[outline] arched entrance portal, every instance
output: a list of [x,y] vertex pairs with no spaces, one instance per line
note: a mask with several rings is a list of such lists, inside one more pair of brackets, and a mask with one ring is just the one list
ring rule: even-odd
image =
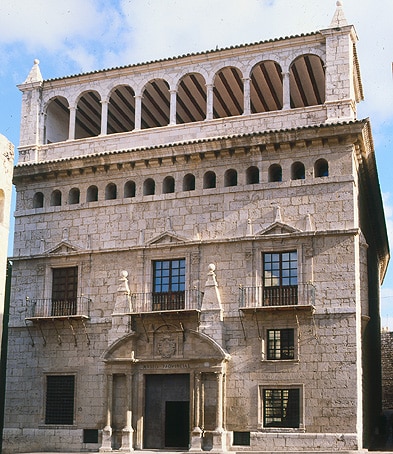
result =
[[189,329],[182,329],[173,325],[162,325],[143,336],[132,333],[116,342],[107,350],[104,359],[107,365],[107,422],[103,432],[103,440],[100,452],[110,451],[116,449],[127,452],[127,449],[193,449],[201,450],[222,449],[225,443],[225,434],[223,426],[224,393],[226,364],[230,357],[214,340],[202,333]]

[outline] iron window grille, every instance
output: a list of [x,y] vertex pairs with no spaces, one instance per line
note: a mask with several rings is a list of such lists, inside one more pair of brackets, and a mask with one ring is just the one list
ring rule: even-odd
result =
[[153,292],[152,297],[153,311],[160,310],[170,310],[185,309],[185,259],[175,259],[173,260],[161,260],[153,262]]
[[294,359],[294,329],[272,329],[267,331],[267,360],[287,360]]
[[291,428],[299,428],[300,422],[300,390],[295,388],[293,389],[263,389],[263,421],[264,427]]
[[74,402],[75,380],[75,375],[59,375],[57,376],[47,376],[46,381],[46,399],[45,420],[45,424],[73,425],[74,416]]
[[291,252],[263,253],[263,276],[264,286],[263,295],[264,305],[271,306],[296,305],[298,302],[298,263],[296,250]]

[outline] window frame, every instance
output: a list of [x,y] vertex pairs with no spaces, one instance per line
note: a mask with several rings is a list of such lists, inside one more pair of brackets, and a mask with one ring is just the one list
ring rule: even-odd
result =
[[[296,333],[294,328],[287,327],[285,328],[277,328],[274,327],[266,329],[266,346],[265,357],[267,361],[293,361],[297,359],[297,350]],[[288,338],[286,343],[282,335],[284,333],[291,333],[291,338]],[[276,337],[276,334],[271,339],[270,334],[274,334],[272,333],[280,333],[280,338]],[[274,345],[271,345],[271,340]],[[288,350],[287,354],[284,353]]]
[[[186,278],[187,276],[187,264],[185,256],[180,258],[176,258],[156,259],[152,261],[152,311],[160,310],[185,309]],[[157,267],[160,263],[160,268]]]
[[[75,373],[51,373],[45,375],[44,409],[43,420],[43,424],[46,426],[74,426],[76,423],[76,395],[77,381]],[[59,399],[52,401],[48,406],[48,396],[49,392],[48,381],[49,378],[56,378],[60,379],[63,378],[72,378],[72,397],[68,396],[69,397],[68,403],[71,404],[71,409],[66,416],[69,419],[61,421],[60,419],[49,422],[51,409],[56,408],[56,416],[59,417],[58,408],[64,408],[64,403],[67,398],[67,396],[55,396]],[[52,390],[58,393],[59,389],[59,379],[56,384],[54,382]],[[58,403],[61,398],[61,404]]]
[[[276,383],[274,384],[265,384],[259,386],[259,429],[268,432],[305,432],[304,415],[304,384],[292,384]],[[280,391],[282,392],[287,391],[297,390],[298,394],[297,399],[297,409],[294,416],[297,424],[288,424],[278,423],[275,425],[267,424],[267,409],[265,392],[270,390],[275,392]],[[278,418],[283,418],[283,407],[281,403],[281,414],[276,417]]]

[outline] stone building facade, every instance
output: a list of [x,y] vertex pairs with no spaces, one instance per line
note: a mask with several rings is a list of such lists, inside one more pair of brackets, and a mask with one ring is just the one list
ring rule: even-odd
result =
[[339,1],[330,27],[313,33],[44,81],[37,60],[25,82],[19,86],[23,94],[19,160],[13,174],[17,193],[10,324],[4,453],[34,451],[130,451],[136,449],[179,449],[193,451],[354,451],[366,445],[381,404],[378,360],[373,353],[379,339],[379,289],[390,257],[369,119],[356,119],[356,105],[363,97],[353,26],[347,24]]
[[12,187],[12,179],[14,163],[14,147],[8,139],[2,135],[0,135],[0,239],[1,237],[0,246],[0,346],[2,337],[4,307],[6,274],[7,270],[8,240],[10,229],[10,218]]

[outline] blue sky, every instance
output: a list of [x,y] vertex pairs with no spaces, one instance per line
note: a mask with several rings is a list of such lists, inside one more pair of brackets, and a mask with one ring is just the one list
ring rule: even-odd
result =
[[[211,49],[313,31],[328,27],[336,8],[336,0],[67,0],[0,0],[0,132],[17,146],[19,142],[21,95],[16,86],[24,81],[37,57],[40,61],[40,68],[44,79],[158,59]],[[370,117],[390,240],[393,245],[393,181],[392,174],[393,120],[393,81],[392,76],[393,44],[392,33],[393,1],[342,0],[347,21],[355,26],[359,39],[357,47],[366,101],[358,105],[358,118]],[[381,303],[382,323],[393,331],[393,263],[383,283]]]

